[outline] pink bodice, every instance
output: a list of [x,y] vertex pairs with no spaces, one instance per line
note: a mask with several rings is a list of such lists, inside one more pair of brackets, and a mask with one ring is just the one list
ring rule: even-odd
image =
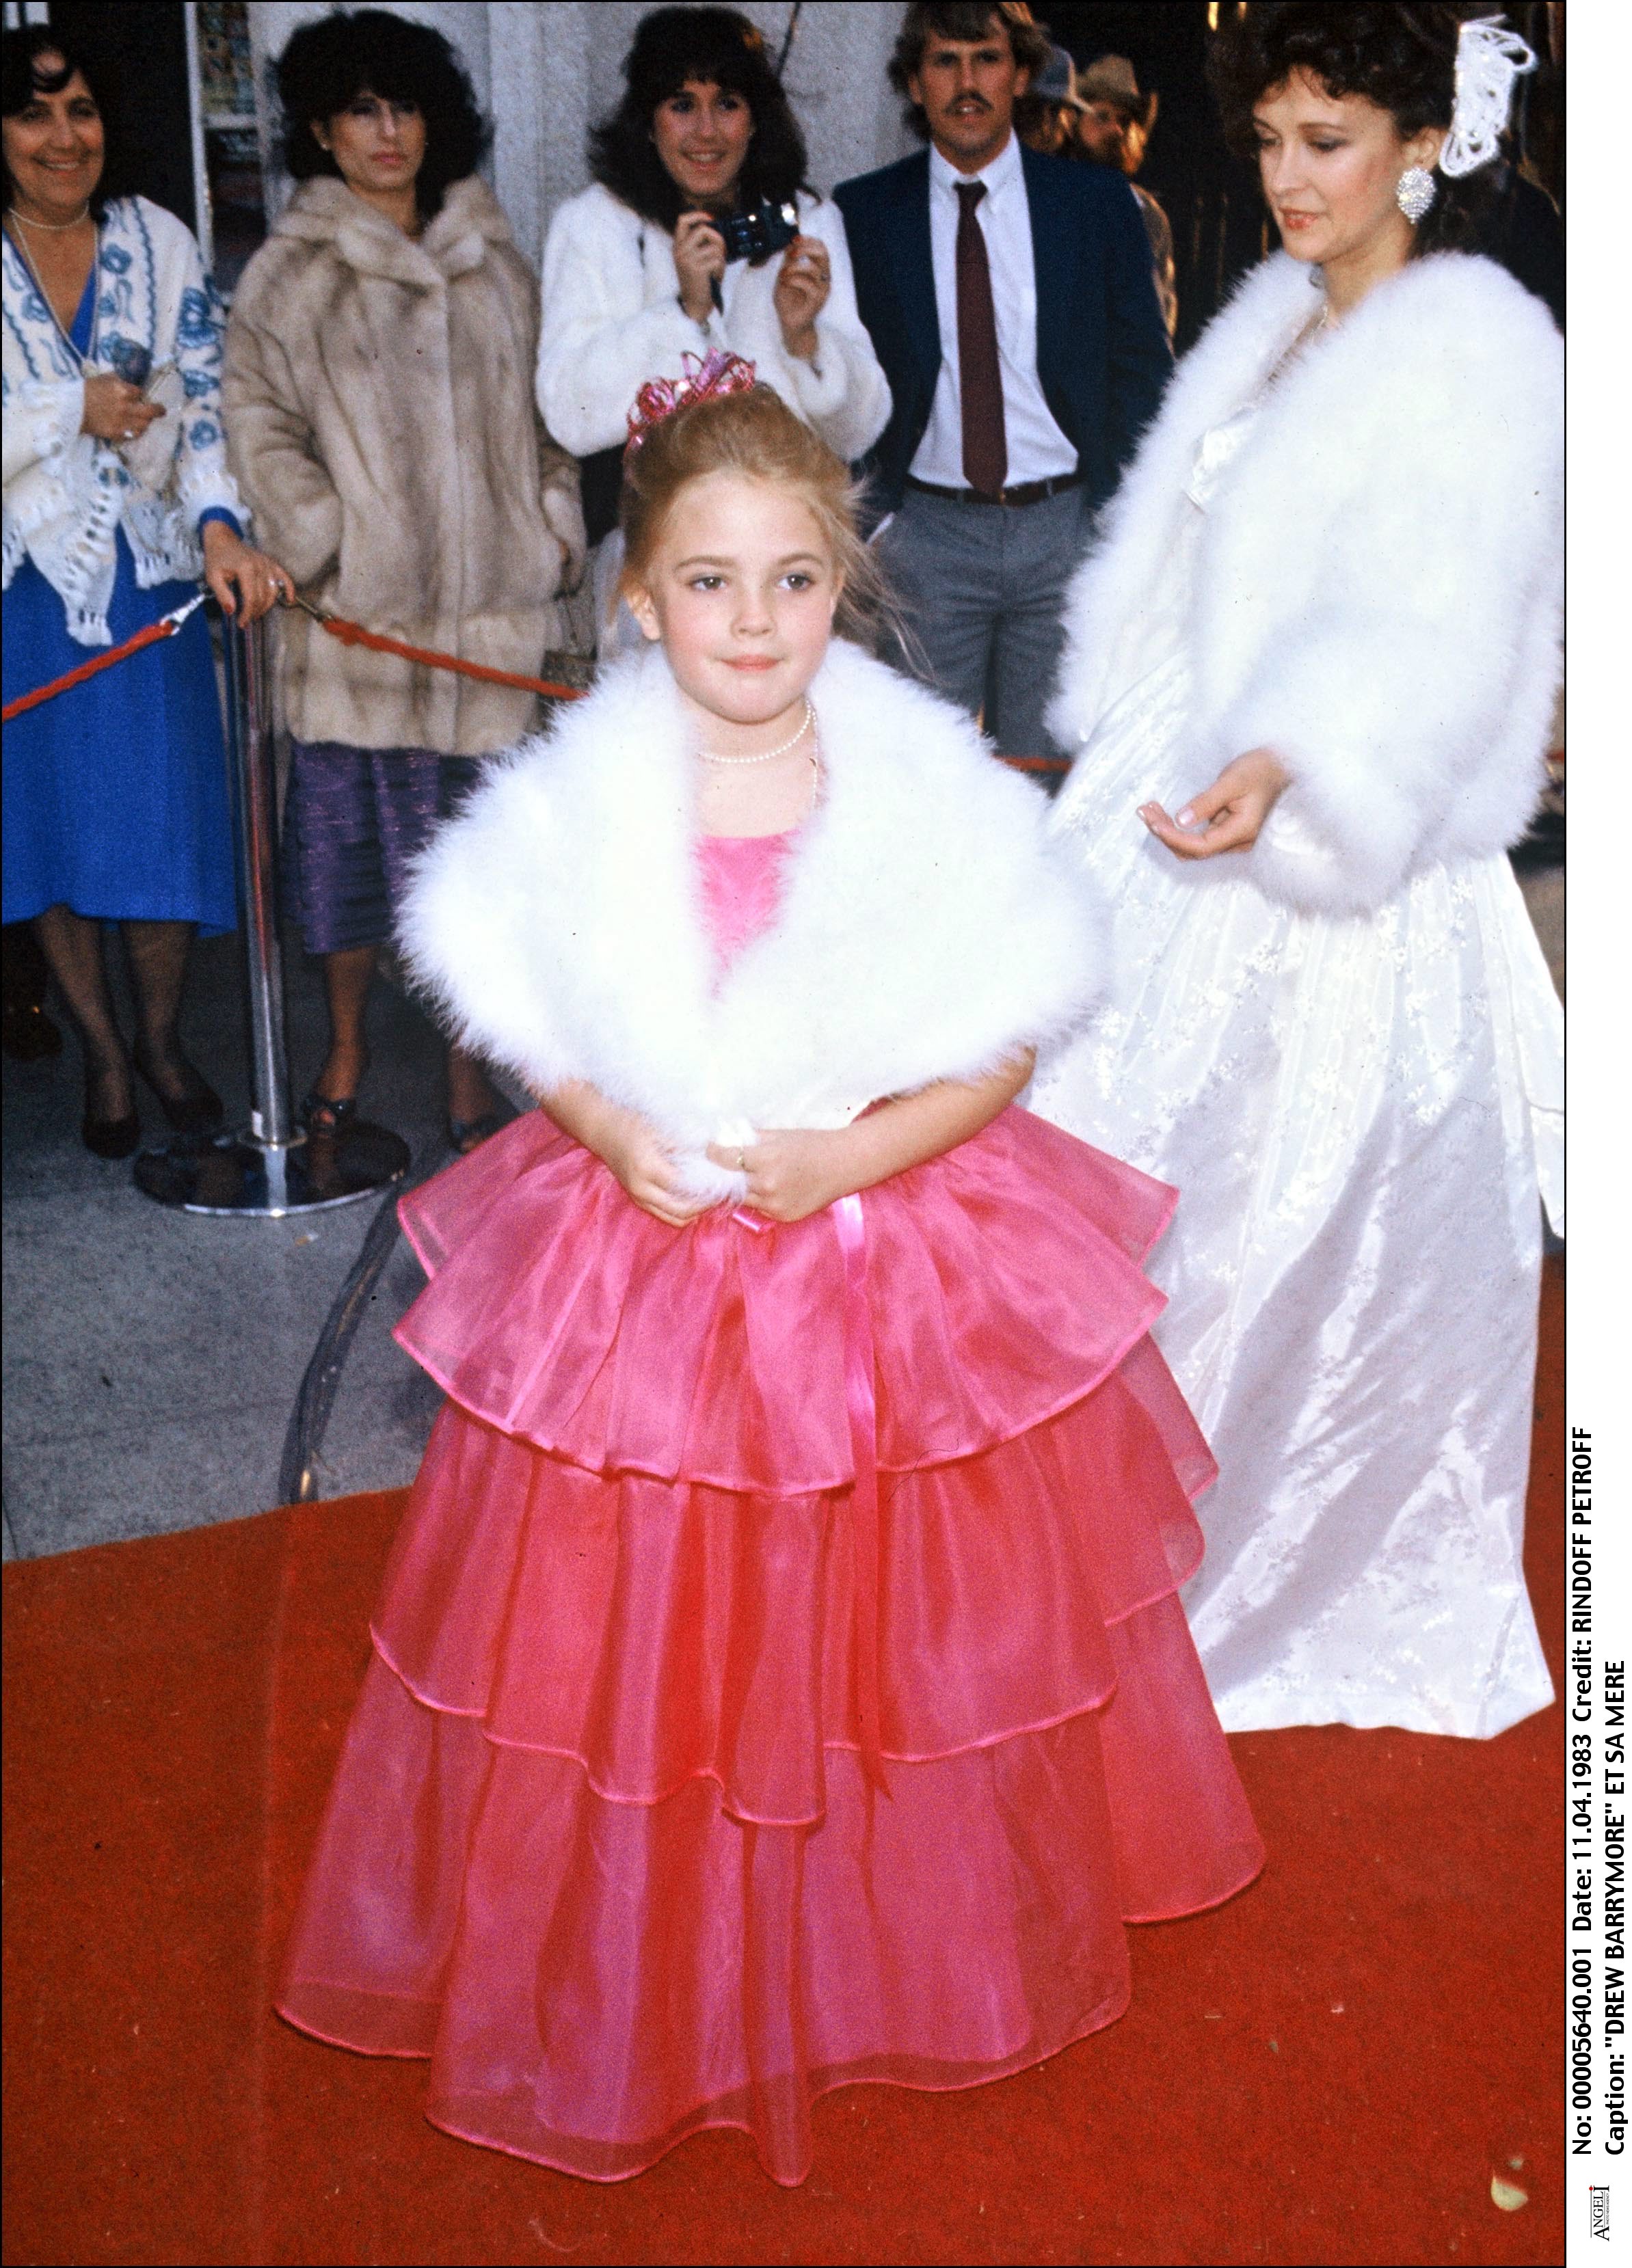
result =
[[786,858],[800,831],[794,828],[773,835],[743,837],[704,835],[696,843],[705,922],[714,951],[717,976],[723,976],[739,953],[772,924],[779,908]]

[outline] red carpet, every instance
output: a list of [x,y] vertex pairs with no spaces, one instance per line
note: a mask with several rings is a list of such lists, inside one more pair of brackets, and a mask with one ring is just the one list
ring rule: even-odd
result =
[[[759,2173],[742,2135],[702,2135],[635,2182],[601,2189],[452,2140],[421,2120],[422,2065],[358,2059],[299,2036],[269,2014],[271,1977],[366,1649],[366,1620],[402,1499],[373,1495],[6,1568],[6,2261],[18,2263],[1549,2263],[1563,2257],[1557,1709],[1487,1744],[1322,1727],[1239,1738],[1234,1746],[1271,1855],[1260,1884],[1212,1915],[1134,1932],[1135,2002],[1120,2023],[1030,2073],[962,2095],[850,2088],[818,2108],[816,2170],[802,2191],[781,2192]],[[1558,1675],[1562,1623],[1562,1278],[1548,1269],[1531,1506],[1531,1585]],[[1492,2204],[1493,2173],[1529,2192],[1520,2211]]]

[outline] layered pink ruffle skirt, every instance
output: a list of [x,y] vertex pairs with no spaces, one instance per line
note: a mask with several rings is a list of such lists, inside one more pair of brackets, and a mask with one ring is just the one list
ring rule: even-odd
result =
[[1189,1500],[1213,1475],[1211,1458],[1147,1330],[1163,1302],[1138,1265],[1170,1213],[1172,1192],[1015,1108],[955,1152],[792,1227],[717,1211],[675,1233],[637,1209],[598,1160],[533,1114],[403,1201],[404,1224],[432,1279],[397,1336],[448,1393],[408,1508],[373,1629],[375,1651],[340,1765],[289,1952],[282,2013],[314,2035],[368,2052],[431,2058],[430,2117],[454,2132],[594,2179],[632,2175],[699,2127],[742,2125],[779,2182],[809,2171],[812,2098],[854,2080],[955,2088],[1018,2070],[1116,2018],[1129,1997],[1125,1921],[1172,1918],[1224,1900],[1254,1876],[1263,1854],[1175,1595],[1202,1548]]

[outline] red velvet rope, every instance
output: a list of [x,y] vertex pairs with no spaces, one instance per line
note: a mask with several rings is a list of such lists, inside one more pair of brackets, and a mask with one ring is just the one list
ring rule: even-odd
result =
[[[419,665],[482,681],[526,689],[548,699],[572,700],[582,697],[584,689],[520,674],[503,671],[432,650],[420,648],[324,613],[302,602],[304,610],[341,644],[386,652]],[[17,697],[0,712],[0,722],[6,722],[175,632],[190,607],[146,626],[122,644],[96,656],[49,683]],[[1057,772],[1068,769],[1065,759],[1008,756],[1002,759],[1012,767],[1026,771]]]
[[503,671],[431,650],[419,648],[366,629],[355,623],[307,608],[324,630],[344,644],[383,652],[416,663],[482,681],[527,689],[547,698],[569,700],[582,697],[582,689],[519,674]]
[[144,628],[120,644],[98,654],[51,682],[16,697],[0,711],[0,722],[6,723],[151,644],[174,635],[181,625],[177,616],[165,616]]
[[[572,699],[582,697],[582,689],[495,669],[430,650],[419,648],[366,630],[351,622],[307,609],[327,631],[343,644],[385,652],[425,666],[439,668],[485,681],[530,690],[550,698]],[[1006,756],[1002,760],[1015,769],[1041,773],[1063,772],[1068,769],[1068,760],[1060,758]]]

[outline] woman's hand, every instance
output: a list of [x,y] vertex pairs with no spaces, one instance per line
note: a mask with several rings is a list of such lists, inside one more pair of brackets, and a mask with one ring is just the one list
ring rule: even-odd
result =
[[787,352],[795,358],[813,361],[818,348],[815,320],[825,305],[831,292],[831,263],[827,247],[817,239],[801,234],[786,247],[772,296]]
[[679,1170],[652,1125],[639,1114],[611,1101],[586,1082],[572,1080],[540,1098],[542,1106],[555,1123],[601,1159],[634,1203],[667,1226],[680,1228],[709,1209],[715,1200],[699,1196],[686,1186]]
[[680,284],[680,299],[683,310],[693,321],[705,326],[714,308],[713,287],[723,275],[726,265],[724,238],[707,213],[695,210],[681,214],[675,233],[674,255]]
[[1225,851],[1247,850],[1254,843],[1281,793],[1289,784],[1289,776],[1273,750],[1260,747],[1239,757],[1225,767],[1215,782],[1170,820],[1159,804],[1141,806],[1139,814],[1151,833],[1178,856],[1188,859],[1204,859]]
[[262,617],[280,597],[291,604],[295,599],[295,585],[285,570],[272,558],[245,542],[225,521],[210,520],[205,524],[202,536],[206,584],[228,617],[239,617],[241,598],[241,622],[247,624]]
[[166,413],[163,405],[148,400],[140,388],[109,372],[99,372],[85,378],[81,431],[97,438],[114,444],[137,438]]
[[727,1145],[713,1145],[706,1152],[711,1161],[729,1170],[745,1172],[749,1182],[744,1204],[774,1221],[792,1223],[820,1211],[858,1187],[852,1128],[834,1130],[772,1130],[741,1148]]

